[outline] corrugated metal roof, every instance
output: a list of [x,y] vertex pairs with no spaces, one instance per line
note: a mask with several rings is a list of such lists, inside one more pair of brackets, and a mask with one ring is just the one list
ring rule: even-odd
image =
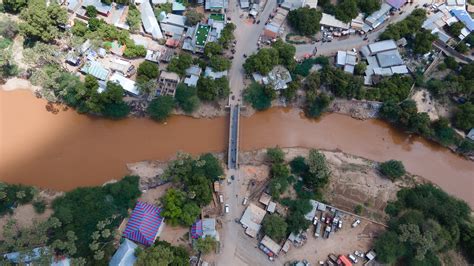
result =
[[155,16],[154,13],[153,9],[149,1],[143,1],[145,2],[141,4],[141,17],[142,23],[146,32],[150,34],[156,39],[162,39],[163,37],[163,33],[162,35],[161,29]]
[[81,68],[81,72],[86,73],[84,74],[89,74],[93,76],[98,79],[102,80],[106,80],[110,72],[110,71],[102,66],[99,62],[95,61],[89,61]]
[[464,24],[469,31],[474,31],[474,21],[467,11],[464,10],[454,9],[450,11],[452,12],[452,14]]
[[144,202],[138,201],[135,207],[127,224],[127,226],[123,234],[123,236],[129,239],[140,243],[144,245],[149,246],[153,244],[154,242],[163,219],[160,215],[161,209],[153,205]]
[[124,241],[122,242],[110,261],[108,266],[125,266],[134,265],[135,261],[136,261],[135,250],[138,246],[134,243],[128,239],[124,239]]
[[399,8],[402,7],[406,2],[406,0],[386,0],[387,3],[391,6],[397,9],[401,9]]

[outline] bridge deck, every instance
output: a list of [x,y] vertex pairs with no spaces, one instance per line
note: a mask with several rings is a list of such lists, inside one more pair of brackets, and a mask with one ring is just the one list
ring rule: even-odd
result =
[[228,168],[231,169],[237,169],[238,167],[238,157],[239,129],[240,107],[238,104],[230,107],[230,115],[229,136],[228,159]]

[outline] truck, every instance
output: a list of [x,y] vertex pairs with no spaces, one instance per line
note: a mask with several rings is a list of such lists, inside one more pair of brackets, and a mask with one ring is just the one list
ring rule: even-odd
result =
[[216,181],[213,183],[214,191],[215,192],[217,193],[220,192],[220,185],[219,181]]
[[321,223],[317,223],[315,229],[315,233],[314,235],[317,239],[320,235],[321,227]]
[[352,228],[354,228],[358,226],[358,225],[362,222],[358,219],[354,221],[352,225]]

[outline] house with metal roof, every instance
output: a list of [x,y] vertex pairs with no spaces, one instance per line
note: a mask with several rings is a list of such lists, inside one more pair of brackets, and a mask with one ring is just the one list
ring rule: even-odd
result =
[[163,219],[161,216],[161,209],[151,204],[140,201],[138,201],[129,219],[125,230],[123,233],[123,237],[144,245],[147,246],[151,246],[154,242],[156,238],[159,234],[162,227]]
[[228,5],[228,0],[205,0],[205,9],[207,10],[211,10],[218,11],[223,9],[227,9]]
[[129,94],[133,96],[137,96],[140,94],[137,86],[135,81],[132,80],[127,78],[121,74],[117,72],[116,72],[110,77],[109,81],[115,82],[122,86],[123,89]]
[[267,248],[272,252],[274,256],[277,256],[280,250],[281,250],[281,246],[271,239],[269,236],[265,235],[263,239],[261,240],[260,244],[264,245]]
[[406,4],[407,0],[386,0],[387,3],[392,7],[396,9],[400,9],[402,6]]
[[385,20],[389,18],[389,13],[392,7],[388,4],[384,2],[381,6],[381,8],[373,13],[365,19],[365,23],[373,29],[374,29],[381,25]]
[[266,211],[272,214],[273,213],[276,211],[276,203],[272,201],[271,200],[267,206]]
[[84,65],[80,70],[83,74],[87,74],[91,75],[100,80],[107,80],[108,77],[110,73],[110,71],[104,67],[97,61],[93,60],[91,61],[87,61]]
[[193,65],[187,69],[186,70],[186,76],[184,80],[184,83],[189,86],[194,87],[196,87],[199,79],[202,72],[202,69],[197,65]]
[[174,1],[172,4],[172,11],[174,14],[178,14],[179,15],[183,14],[186,8],[186,6],[181,3],[177,1]]
[[221,71],[215,71],[210,67],[206,67],[204,74],[205,77],[208,77],[214,80],[217,79],[224,77],[228,75],[228,71],[227,70]]
[[19,252],[14,252],[3,254],[2,255],[4,261],[7,262],[18,265],[29,265],[35,261],[40,259],[43,256],[48,254],[49,252],[47,248],[45,247],[38,247],[26,252],[27,251]]
[[357,63],[357,55],[355,52],[351,51],[338,51],[336,57],[336,65],[344,69],[344,71],[352,74],[354,71],[355,66]]
[[146,33],[150,34],[154,39],[163,39],[163,35],[159,24],[154,14],[153,8],[148,0],[145,0],[141,5],[141,18],[143,26],[143,27]]
[[474,128],[472,128],[467,135],[467,139],[468,138],[472,140],[474,140]]
[[109,262],[109,266],[133,266],[137,258],[135,255],[135,250],[136,250],[138,246],[133,242],[125,238],[122,242],[117,250]]
[[346,30],[350,28],[349,24],[347,23],[345,23],[335,18],[335,16],[326,13],[322,13],[322,16],[320,21],[320,25],[325,27],[329,27],[342,29]]
[[462,22],[469,31],[472,32],[474,31],[474,20],[466,10],[458,9],[452,9],[451,12],[458,20]]
[[204,218],[206,219],[198,220],[192,225],[191,230],[191,238],[194,239],[204,238],[208,237],[208,236],[213,238],[218,241],[219,241],[219,234],[217,230],[216,229],[216,219],[212,218]]
[[261,227],[261,223],[266,213],[267,212],[263,209],[252,203],[250,203],[247,207],[242,216],[240,220],[240,222],[245,229],[246,229],[245,233],[250,236],[252,237],[256,237]]

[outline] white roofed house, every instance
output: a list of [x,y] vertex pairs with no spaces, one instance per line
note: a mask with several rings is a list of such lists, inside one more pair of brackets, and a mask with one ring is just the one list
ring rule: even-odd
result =
[[134,265],[134,264],[136,260],[135,251],[138,246],[138,245],[131,241],[125,238],[124,238],[123,242],[122,242],[110,261],[108,266],[127,266]]
[[117,72],[116,72],[110,77],[109,81],[114,82],[122,86],[122,87],[126,93],[132,96],[137,96],[139,95],[139,91],[135,81],[132,80],[127,78],[121,74]]
[[141,10],[141,18],[143,26],[144,29],[146,33],[150,34],[154,39],[163,39],[163,35],[159,24],[154,14],[153,8],[148,0],[144,0],[144,1],[140,6]]
[[320,21],[320,25],[326,27],[330,27],[342,29],[346,30],[350,28],[350,27],[349,23],[345,23],[335,18],[335,16],[329,14],[323,13]]
[[354,71],[355,66],[357,63],[357,55],[355,52],[351,51],[339,51],[337,52],[336,61],[336,65],[344,69],[344,71],[352,74]]
[[189,86],[194,87],[196,87],[199,79],[202,72],[202,69],[197,65],[192,65],[190,68],[186,69],[186,76],[184,80],[184,83]]
[[261,227],[261,223],[266,213],[267,212],[263,209],[252,203],[250,203],[246,209],[240,220],[240,222],[245,229],[246,227],[246,229],[245,233],[250,236],[252,237],[256,237]]
[[224,77],[228,75],[228,71],[227,70],[223,71],[215,71],[210,67],[206,67],[204,75],[206,77],[208,77],[214,80],[217,79]]
[[389,13],[392,7],[388,4],[387,3],[383,3],[378,11],[376,11],[369,16],[365,19],[365,23],[373,29],[377,28],[379,26],[389,17]]
[[252,74],[255,81],[258,83],[272,87],[273,89],[277,91],[286,89],[288,86],[287,84],[291,82],[292,80],[290,72],[283,66],[281,65],[277,65],[265,76],[263,76],[257,73]]
[[223,10],[227,9],[228,5],[228,0],[205,0],[205,9],[208,10],[214,10],[216,11]]

